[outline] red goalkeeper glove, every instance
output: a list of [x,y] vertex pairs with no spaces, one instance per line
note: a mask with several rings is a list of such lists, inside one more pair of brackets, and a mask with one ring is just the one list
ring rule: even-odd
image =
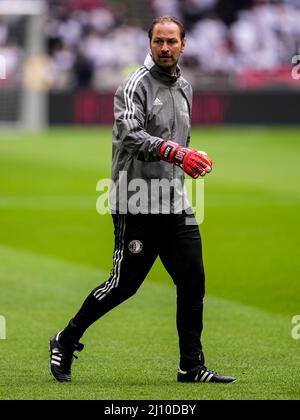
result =
[[204,176],[212,170],[212,161],[208,158],[206,153],[198,150],[187,147],[183,147],[176,143],[170,140],[166,140],[162,145],[160,149],[160,156],[162,160],[169,162],[181,167],[183,171],[195,179],[200,176]]

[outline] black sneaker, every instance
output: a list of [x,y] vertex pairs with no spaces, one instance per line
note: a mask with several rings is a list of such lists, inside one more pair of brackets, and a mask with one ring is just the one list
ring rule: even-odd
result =
[[50,370],[52,375],[57,381],[62,382],[71,382],[71,366],[74,358],[78,358],[73,354],[75,350],[76,351],[81,351],[84,347],[84,345],[80,343],[75,344],[69,348],[65,348],[60,345],[58,341],[61,331],[54,336],[50,340]]
[[200,365],[195,368],[191,370],[184,371],[179,368],[178,373],[178,382],[203,382],[226,383],[230,383],[236,381],[236,379],[232,377],[227,376],[223,376],[214,371],[207,369],[204,365]]

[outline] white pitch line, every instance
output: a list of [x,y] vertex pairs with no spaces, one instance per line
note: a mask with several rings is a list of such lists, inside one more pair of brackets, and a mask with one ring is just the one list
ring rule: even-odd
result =
[[26,195],[19,195],[17,196],[0,196],[0,208],[5,209],[66,209],[83,208],[81,209],[95,208],[97,199],[96,195],[94,196],[83,195],[65,196],[49,196],[34,195],[30,196]]

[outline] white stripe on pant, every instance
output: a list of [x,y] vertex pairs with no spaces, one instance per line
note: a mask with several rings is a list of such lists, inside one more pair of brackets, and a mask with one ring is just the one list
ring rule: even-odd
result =
[[121,215],[119,221],[117,228],[116,237],[116,248],[114,252],[113,266],[112,273],[112,277],[107,281],[103,287],[94,291],[94,297],[99,301],[105,297],[113,288],[118,286],[120,277],[121,265],[123,259],[124,249],[124,238],[126,225],[125,220],[125,215]]

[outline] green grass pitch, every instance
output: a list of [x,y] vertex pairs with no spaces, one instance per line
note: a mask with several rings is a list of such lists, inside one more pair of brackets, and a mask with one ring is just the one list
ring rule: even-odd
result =
[[239,381],[230,385],[202,384],[177,384],[176,377],[178,358],[177,336],[175,324],[175,288],[160,262],[156,263],[142,287],[134,297],[105,316],[89,329],[81,341],[87,346],[73,366],[73,380],[71,384],[57,384],[50,378],[48,364],[48,339],[73,316],[90,290],[105,280],[111,268],[113,247],[113,233],[111,217],[98,215],[95,208],[97,196],[96,187],[98,179],[110,177],[111,128],[91,128],[54,129],[35,135],[1,133],[0,140],[0,313],[6,319],[6,339],[0,340],[0,399],[164,399],[169,400],[236,399],[300,399],[300,341],[292,338],[292,317],[300,313],[300,260],[299,256],[300,172],[299,128],[193,128],[192,145],[208,152],[214,162],[214,172],[205,179],[205,218],[201,226],[207,282],[205,304],[203,341],[208,367],[237,377]]

